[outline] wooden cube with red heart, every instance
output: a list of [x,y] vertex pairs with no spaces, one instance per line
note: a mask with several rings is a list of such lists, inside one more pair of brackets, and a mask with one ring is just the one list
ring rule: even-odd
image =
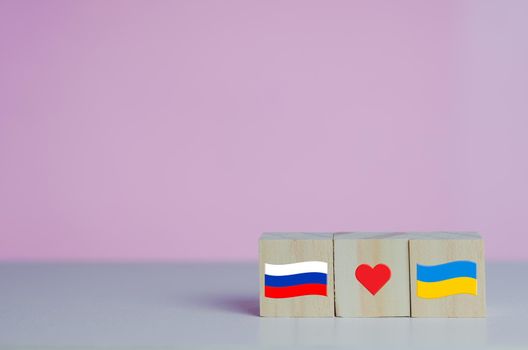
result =
[[351,233],[335,233],[334,238],[334,264],[336,316],[341,317],[372,317],[395,316],[410,316],[409,245],[410,235],[405,233],[375,233],[353,232]]

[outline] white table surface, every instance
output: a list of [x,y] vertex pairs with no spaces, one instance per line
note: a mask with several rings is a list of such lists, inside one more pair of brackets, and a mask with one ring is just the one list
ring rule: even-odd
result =
[[142,349],[203,348],[314,347],[399,348],[528,348],[528,263],[487,263],[488,318],[484,319],[342,318],[310,319],[282,319],[258,317],[258,264],[178,264],[174,263],[88,264],[1,263],[0,268],[0,349]]

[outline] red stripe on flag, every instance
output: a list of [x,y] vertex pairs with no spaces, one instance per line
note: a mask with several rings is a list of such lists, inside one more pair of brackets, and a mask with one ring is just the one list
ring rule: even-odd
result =
[[327,284],[302,284],[300,285],[291,286],[283,287],[277,287],[265,286],[265,296],[269,298],[287,298],[308,295],[316,295],[327,296]]

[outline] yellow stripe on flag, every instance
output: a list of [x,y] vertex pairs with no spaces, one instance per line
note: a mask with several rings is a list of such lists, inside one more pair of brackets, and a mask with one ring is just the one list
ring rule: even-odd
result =
[[427,282],[417,281],[417,297],[432,299],[433,298],[439,298],[457,294],[466,294],[477,295],[477,280],[469,277],[457,277],[459,278],[454,278],[436,282]]

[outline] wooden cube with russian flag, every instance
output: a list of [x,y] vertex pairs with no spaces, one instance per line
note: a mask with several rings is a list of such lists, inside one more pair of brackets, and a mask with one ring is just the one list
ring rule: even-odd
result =
[[260,271],[260,315],[267,317],[334,317],[333,235],[329,233],[264,233],[261,237],[259,243]]

